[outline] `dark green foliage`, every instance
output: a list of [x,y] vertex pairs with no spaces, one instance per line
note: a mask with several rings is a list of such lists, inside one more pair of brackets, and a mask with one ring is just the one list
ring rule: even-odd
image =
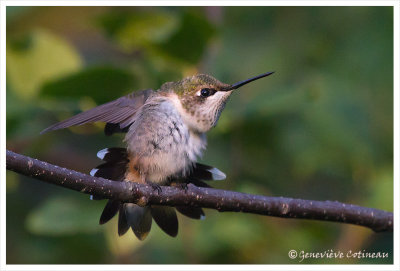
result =
[[[21,153],[86,173],[98,164],[97,151],[107,147],[123,147],[121,135],[104,136],[101,125],[90,125],[38,135],[41,130],[62,119],[135,90],[160,87],[162,83],[198,73],[207,73],[226,83],[232,83],[269,71],[276,71],[271,76],[245,86],[232,95],[216,127],[208,135],[208,148],[201,162],[218,168],[227,175],[227,180],[214,183],[219,188],[258,194],[324,200],[336,200],[391,211],[393,207],[393,10],[389,7],[34,7],[7,8],[7,148]],[[7,264],[160,263],[236,263],[267,264],[300,263],[288,257],[288,251],[322,252],[331,249],[347,252],[360,250],[389,252],[389,259],[307,259],[301,263],[371,263],[393,263],[393,234],[375,234],[367,229],[342,224],[283,219],[239,213],[221,213],[205,209],[206,220],[191,220],[178,213],[179,233],[175,239],[165,235],[155,224],[145,242],[139,242],[130,231],[120,238],[116,232],[118,217],[103,225],[97,225],[106,201],[90,201],[87,195],[72,192],[7,172]]]
[[125,70],[108,66],[103,66],[101,67],[90,67],[82,71],[44,84],[41,91],[43,97],[50,97],[60,99],[78,99],[84,96],[92,97],[97,104],[102,104],[117,98],[135,90],[135,78],[133,74]]
[[215,32],[214,28],[205,18],[194,13],[185,13],[182,15],[180,27],[174,35],[172,35],[170,39],[158,45],[159,49],[166,54],[184,61],[194,64],[198,62],[202,56],[209,40]]

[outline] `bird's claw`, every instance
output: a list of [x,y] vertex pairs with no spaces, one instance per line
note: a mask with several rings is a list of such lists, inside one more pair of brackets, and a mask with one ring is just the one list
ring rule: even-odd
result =
[[175,182],[171,183],[171,186],[176,187],[180,189],[184,190],[185,193],[187,193],[189,186],[188,188],[189,183],[183,182]]
[[153,191],[157,191],[158,196],[162,191],[162,190],[161,186],[158,185],[154,183],[149,183],[151,182],[147,183],[152,187]]
[[187,193],[188,189],[188,183],[179,183],[178,186],[180,189],[184,190],[185,193]]

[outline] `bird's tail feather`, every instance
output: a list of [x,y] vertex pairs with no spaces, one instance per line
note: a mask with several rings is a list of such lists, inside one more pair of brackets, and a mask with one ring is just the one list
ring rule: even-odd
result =
[[176,213],[175,208],[167,206],[153,205],[149,208],[151,209],[151,214],[157,224],[164,232],[173,237],[177,236],[178,230],[178,221]]
[[124,203],[121,211],[124,211],[126,220],[128,227],[132,228],[132,230],[136,236],[140,240],[144,240],[147,236],[150,231],[152,223],[152,215],[150,210],[150,206],[141,207],[135,204],[131,203]]
[[[130,227],[139,240],[144,240],[147,236],[151,228],[153,218],[157,224],[164,232],[173,237],[177,236],[178,230],[178,221],[176,212],[174,207],[155,205],[141,207],[133,203],[125,203],[115,200],[108,200],[108,201],[101,215],[99,223],[103,224],[107,222],[119,212],[118,225],[118,235],[124,235]],[[125,148],[107,148],[98,152],[97,156],[106,163],[104,163],[91,170],[90,174],[96,177],[100,177],[116,181],[124,181],[124,177],[129,160],[127,152]],[[201,180],[220,180],[225,178],[225,174],[217,169],[212,167],[200,164],[196,164],[193,171],[186,179],[198,186],[209,186]],[[177,206],[176,210],[187,217],[194,219],[204,219],[205,217],[202,208],[190,206]],[[97,200],[104,198],[98,197],[91,197]]]

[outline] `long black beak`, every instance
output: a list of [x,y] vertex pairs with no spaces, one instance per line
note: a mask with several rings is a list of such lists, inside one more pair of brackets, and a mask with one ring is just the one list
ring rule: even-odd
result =
[[238,82],[220,90],[221,91],[228,91],[236,89],[242,86],[251,82],[259,79],[270,75],[274,73],[275,72],[268,72],[249,79]]

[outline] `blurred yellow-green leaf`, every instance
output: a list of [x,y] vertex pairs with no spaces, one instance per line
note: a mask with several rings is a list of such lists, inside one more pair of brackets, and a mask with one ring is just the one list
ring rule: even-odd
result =
[[99,214],[98,204],[93,204],[93,202],[89,202],[89,199],[83,200],[77,200],[76,198],[60,197],[55,196],[48,199],[35,209],[30,214],[27,218],[26,224],[29,230],[33,233],[43,235],[68,235],[80,233],[93,233],[101,230],[98,224]]
[[79,55],[74,48],[64,39],[46,30],[37,30],[26,34],[17,38],[11,38],[7,43],[7,54],[6,52],[7,61],[6,65],[7,71],[7,78],[13,86],[14,91],[21,97],[27,99],[34,97],[38,92],[42,84],[51,79],[58,78],[79,70],[82,66],[82,62]]
[[193,64],[199,60],[207,44],[216,31],[214,26],[207,21],[204,16],[194,12],[186,11],[181,14],[167,10],[161,11],[143,11],[139,13],[119,12],[110,13],[99,17],[99,23],[107,34],[121,46],[124,50],[131,51],[144,49],[149,52],[148,57],[164,57],[170,61],[179,61],[185,63]]
[[368,185],[368,189],[369,187],[368,193],[370,197],[368,201],[367,200],[365,204],[371,207],[376,208],[381,208],[387,211],[393,211],[394,206],[393,205],[393,172],[391,168],[383,168],[378,170],[372,179],[372,181]]
[[154,43],[159,43],[169,38],[176,29],[178,25],[178,17],[172,13],[157,11],[159,12],[153,11],[152,12],[144,11],[143,12],[135,14],[127,12],[117,12],[103,15],[99,19],[100,24],[109,36],[116,40],[123,49],[129,51],[137,50],[141,48],[151,48]]

